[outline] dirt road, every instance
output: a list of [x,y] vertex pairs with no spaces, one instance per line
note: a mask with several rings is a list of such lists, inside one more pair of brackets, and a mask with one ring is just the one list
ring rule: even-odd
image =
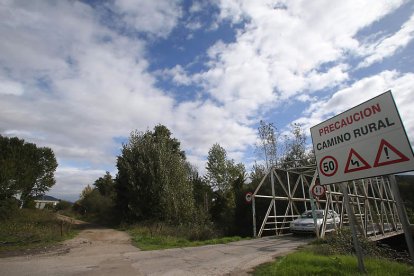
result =
[[276,256],[285,254],[304,244],[308,243],[311,239],[302,237],[266,238],[242,241],[221,245],[151,251],[141,251],[130,244],[130,237],[124,232],[103,228],[93,228],[82,230],[77,237],[64,243],[61,247],[45,254],[14,257],[0,259],[0,275],[131,275],[242,275],[259,264],[270,261]]

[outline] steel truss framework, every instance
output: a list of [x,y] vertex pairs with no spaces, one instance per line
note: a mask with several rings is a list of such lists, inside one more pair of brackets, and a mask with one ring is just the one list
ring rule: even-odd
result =
[[[340,191],[339,184],[326,185],[326,194],[324,198],[314,199],[310,192],[310,188],[317,180],[316,167],[302,167],[284,170],[273,168],[263,178],[253,194],[252,202],[253,214],[253,230],[254,236],[271,235],[281,235],[289,232],[289,224],[303,212],[311,209],[313,203],[316,209],[333,210],[339,214],[341,219],[339,225],[335,225],[335,230],[349,224],[349,220],[343,200],[343,195]],[[401,222],[397,211],[396,202],[392,193],[389,178],[384,176],[372,178],[357,180],[348,183],[348,193],[350,197],[350,204],[358,222],[358,230],[360,234],[373,240],[377,240],[387,237],[403,233]],[[326,215],[321,228],[317,230],[319,237],[324,237],[326,232]],[[256,214],[257,205],[268,206],[265,214]],[[256,227],[257,222],[261,222],[259,232]]]

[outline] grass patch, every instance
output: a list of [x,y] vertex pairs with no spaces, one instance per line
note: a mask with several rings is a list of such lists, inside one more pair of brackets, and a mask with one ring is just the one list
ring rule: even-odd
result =
[[[343,230],[335,234],[326,236],[324,239],[320,239],[316,240],[306,247],[308,251],[310,251],[320,255],[330,256],[331,255],[350,255],[355,254],[351,231],[347,230]],[[396,261],[410,263],[411,259],[407,251],[398,251],[388,246],[375,242],[369,240],[363,237],[358,237],[364,256],[374,258],[382,258],[387,259],[392,261]]]
[[75,236],[77,232],[69,223],[63,223],[57,219],[54,213],[46,210],[20,209],[13,214],[9,219],[0,221],[0,253],[11,251],[36,248],[50,245]]
[[[254,275],[366,275],[359,272],[357,261],[353,247],[352,236],[349,231],[343,230],[336,234],[327,236],[323,239],[319,239],[299,249],[299,251],[277,259],[273,262],[261,265],[255,268]],[[414,267],[409,265],[410,259],[406,252],[399,252],[388,247],[380,246],[376,243],[365,238],[359,237],[363,251],[365,267],[368,275],[414,275]]]
[[194,239],[194,229],[187,228],[187,232],[184,227],[164,226],[157,226],[131,226],[125,229],[130,235],[134,245],[142,250],[155,250],[173,248],[190,247],[217,244],[223,244],[244,239],[246,239],[237,236],[233,237],[212,238],[203,240],[198,240]]
[[[309,251],[299,251],[278,259],[274,262],[261,265],[256,268],[253,275],[366,275],[359,272],[356,257],[352,255],[344,255],[322,256]],[[366,258],[364,261],[366,270],[368,275],[414,275],[414,271],[413,267],[408,265],[383,259],[373,258]]]

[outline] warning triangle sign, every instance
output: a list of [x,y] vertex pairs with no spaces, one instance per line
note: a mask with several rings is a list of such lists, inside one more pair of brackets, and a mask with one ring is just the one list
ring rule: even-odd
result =
[[386,140],[382,139],[377,153],[374,165],[374,167],[378,167],[403,162],[411,160],[399,151],[393,146],[389,143]]
[[346,165],[344,173],[348,173],[358,171],[368,169],[372,167],[367,163],[367,161],[360,156],[353,148],[351,148]]

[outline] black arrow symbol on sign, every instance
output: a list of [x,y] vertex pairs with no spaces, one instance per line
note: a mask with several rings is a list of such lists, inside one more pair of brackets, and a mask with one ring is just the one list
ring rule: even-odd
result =
[[351,165],[353,165],[354,166],[355,164],[358,168],[360,166],[359,163],[358,159],[357,161],[354,161],[352,158],[351,160]]

